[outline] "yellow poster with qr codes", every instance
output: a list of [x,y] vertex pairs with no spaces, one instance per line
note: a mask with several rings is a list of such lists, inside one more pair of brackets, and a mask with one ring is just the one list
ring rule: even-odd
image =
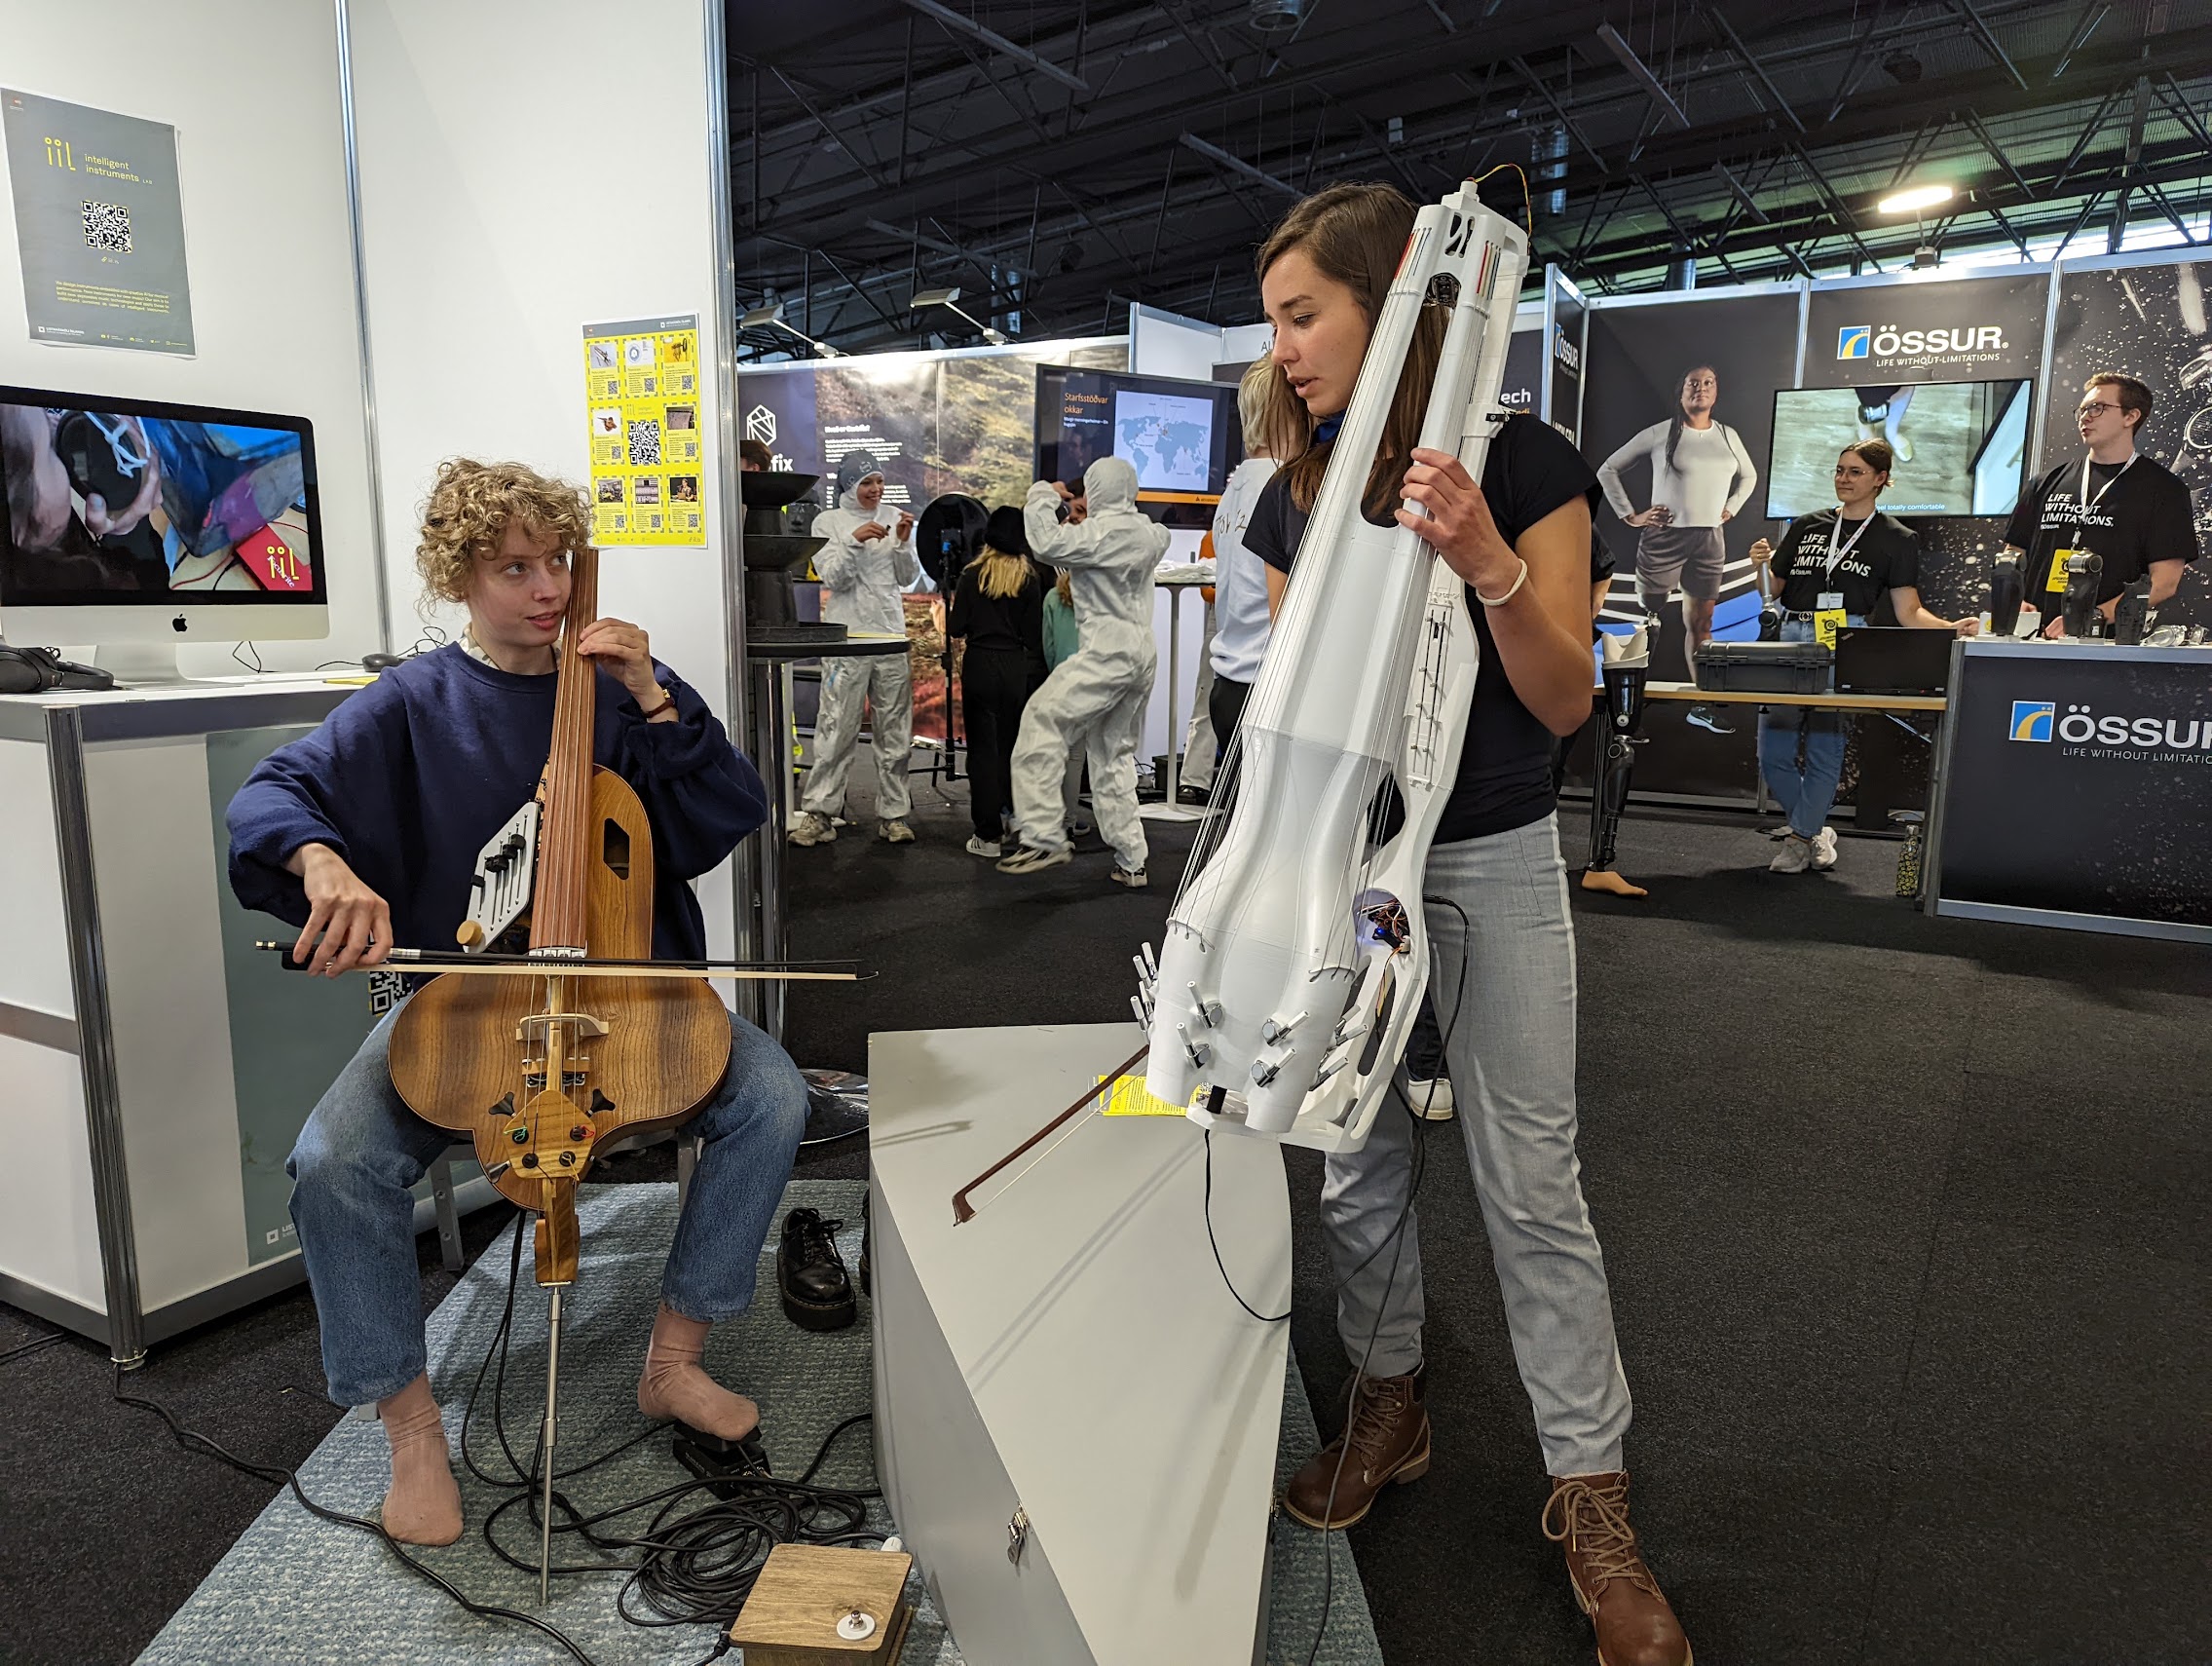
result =
[[[1184,1110],[1149,1094],[1143,1076],[1124,1076],[1114,1079],[1105,1098],[1102,1114],[1111,1117],[1183,1117]],[[1106,1079],[1104,1076],[1095,1079],[1098,1085],[1106,1085]]]
[[699,333],[696,314],[583,325],[583,345],[594,541],[599,547],[704,545],[703,450],[699,390]]

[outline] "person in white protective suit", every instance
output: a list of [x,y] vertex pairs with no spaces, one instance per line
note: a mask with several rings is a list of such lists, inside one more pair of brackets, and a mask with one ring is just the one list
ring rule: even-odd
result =
[[[895,844],[914,841],[908,775],[915,698],[907,654],[824,659],[813,759],[798,814],[787,833],[792,845],[810,846],[834,841],[866,700],[872,708],[879,837]],[[921,570],[912,543],[914,516],[902,511],[891,516],[882,511],[883,474],[874,455],[857,449],[841,460],[837,473],[838,506],[816,516],[811,532],[827,540],[812,560],[825,588],[823,619],[857,631],[906,633],[902,591],[918,583]]]
[[1011,768],[1014,809],[1022,848],[996,864],[1000,872],[1030,874],[1070,861],[1062,792],[1065,768],[1075,736],[1086,743],[1097,826],[1116,856],[1111,879],[1132,890],[1145,886],[1147,847],[1137,804],[1135,755],[1158,663],[1152,625],[1154,571],[1170,541],[1168,532],[1137,511],[1137,473],[1128,461],[1108,456],[1090,465],[1083,477],[1088,513],[1080,522],[1058,520],[1066,487],[1043,481],[1032,483],[1025,503],[1025,528],[1034,556],[1069,573],[1080,647],[1049,676],[1026,707]]

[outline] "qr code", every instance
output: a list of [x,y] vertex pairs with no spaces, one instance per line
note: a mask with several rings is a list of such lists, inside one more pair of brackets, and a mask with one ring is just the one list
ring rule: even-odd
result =
[[132,245],[129,208],[123,205],[87,201],[82,204],[85,243],[92,248],[114,252],[131,252]]
[[660,443],[661,428],[659,419],[641,419],[630,421],[627,426],[629,453],[630,466],[659,466],[661,459]]

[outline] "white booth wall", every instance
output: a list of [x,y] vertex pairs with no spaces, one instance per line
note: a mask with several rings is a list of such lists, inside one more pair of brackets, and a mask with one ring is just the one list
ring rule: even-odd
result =
[[[581,329],[586,323],[691,314],[698,316],[706,547],[608,549],[601,562],[600,610],[644,626],[656,652],[728,722],[728,607],[723,569],[718,403],[706,378],[723,354],[710,173],[707,16],[699,0],[631,0],[619,17],[623,40],[647,43],[660,74],[579,77],[575,66],[606,58],[613,13],[585,0],[348,0],[371,361],[377,406],[392,641],[402,652],[431,621],[457,634],[461,611],[424,605],[412,556],[420,508],[441,458],[511,459],[581,483],[588,477]],[[713,954],[732,952],[731,864],[697,883]]]
[[[105,0],[95,8],[0,0],[0,86],[171,125],[176,136],[196,353],[186,356],[32,341],[24,309],[21,262],[15,235],[0,236],[0,382],[94,395],[161,399],[305,416],[314,426],[328,594],[328,640],[260,643],[260,660],[271,670],[306,670],[333,658],[353,660],[381,646],[353,244],[347,192],[336,13],[331,6],[248,0],[197,0],[188,7],[152,0]],[[178,663],[186,676],[238,675],[229,643],[179,646]]]

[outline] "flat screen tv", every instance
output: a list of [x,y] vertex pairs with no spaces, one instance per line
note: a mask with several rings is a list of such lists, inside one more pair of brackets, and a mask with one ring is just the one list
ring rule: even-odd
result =
[[1037,370],[1037,477],[1073,482],[1094,460],[1110,455],[1128,460],[1138,472],[1140,506],[1168,524],[1207,525],[1230,473],[1243,455],[1235,388],[1218,384],[1045,364]]
[[1785,521],[1834,505],[1833,473],[1839,451],[1858,438],[1887,438],[1896,448],[1897,462],[1879,507],[1905,518],[2009,515],[2017,501],[2027,465],[2033,382],[2023,378],[1856,388],[1782,390],[1775,395],[1772,454],[1766,478],[1768,517]]

